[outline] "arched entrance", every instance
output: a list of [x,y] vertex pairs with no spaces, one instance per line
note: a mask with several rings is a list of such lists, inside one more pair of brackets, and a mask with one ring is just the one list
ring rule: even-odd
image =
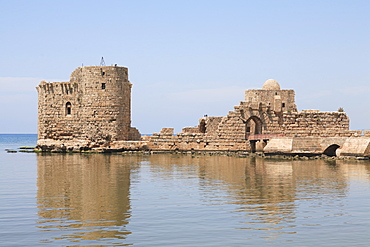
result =
[[331,157],[336,156],[336,151],[340,146],[336,144],[333,144],[331,145],[325,149],[326,150],[322,153],[324,154]]
[[260,118],[255,116],[252,116],[245,122],[246,126],[245,132],[245,136],[246,140],[249,140],[249,143],[251,148],[251,152],[256,152],[256,145],[258,140],[254,139],[250,139],[251,136],[254,135],[262,134],[262,122]]
[[262,122],[260,118],[255,116],[251,116],[246,122],[246,139],[248,139],[250,135],[253,135],[262,134]]

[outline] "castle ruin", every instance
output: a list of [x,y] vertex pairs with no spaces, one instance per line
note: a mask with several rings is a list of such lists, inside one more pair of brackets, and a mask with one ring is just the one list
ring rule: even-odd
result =
[[205,117],[200,119],[197,127],[192,128],[188,127],[183,129],[182,132],[174,136],[172,130],[167,128],[158,133],[153,135],[149,144],[151,149],[207,150],[239,151],[241,150],[251,152],[262,151],[270,139],[282,138],[339,137],[349,137],[353,134],[349,129],[349,119],[345,112],[321,112],[317,110],[310,110],[298,111],[295,102],[295,94],[294,90],[281,90],[279,83],[272,79],[269,79],[263,84],[262,89],[250,89],[245,92],[245,99],[224,117]]
[[135,128],[131,127],[131,89],[132,85],[128,79],[128,69],[124,67],[112,66],[86,66],[78,68],[72,72],[69,82],[41,82],[37,88],[38,94],[38,146],[45,146],[54,147],[62,145],[66,147],[70,146],[79,149],[85,149],[89,147],[106,145],[110,142],[115,141],[140,140],[141,136],[139,132]]
[[370,156],[370,133],[365,133],[365,137],[356,140],[363,132],[349,130],[349,119],[344,111],[322,112],[318,110],[308,110],[298,111],[295,102],[295,94],[294,90],[281,89],[279,83],[272,79],[267,80],[260,89],[250,89],[245,92],[245,99],[224,117],[210,117],[206,116],[200,119],[197,127],[184,127],[182,132],[175,135],[173,128],[164,128],[158,133],[142,137],[136,128],[131,127],[131,84],[128,79],[128,69],[124,67],[112,66],[87,66],[77,68],[71,75],[69,82],[41,82],[37,88],[38,94],[38,149],[45,151],[84,151],[91,150],[100,152],[130,150],[171,151],[191,151],[252,152],[303,154],[351,155]]

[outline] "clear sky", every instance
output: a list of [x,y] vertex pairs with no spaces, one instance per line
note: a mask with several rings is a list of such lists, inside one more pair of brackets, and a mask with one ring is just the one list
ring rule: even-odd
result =
[[37,93],[35,88],[41,80],[52,81],[68,81],[72,71],[82,65],[99,65],[102,55],[107,65],[113,64],[128,67],[130,80],[132,84],[132,124],[143,133],[157,132],[163,127],[174,127],[176,132],[187,126],[197,126],[199,118],[206,114],[210,116],[224,116],[243,100],[245,90],[260,88],[265,80],[272,78],[278,81],[283,89],[295,89],[298,109],[319,109],[323,111],[335,111],[342,106],[351,119],[351,129],[370,129],[370,0],[292,0],[288,1],[272,0],[130,0],[83,1],[73,0],[31,0],[0,0],[0,100],[2,113],[0,117],[0,133],[37,133]]

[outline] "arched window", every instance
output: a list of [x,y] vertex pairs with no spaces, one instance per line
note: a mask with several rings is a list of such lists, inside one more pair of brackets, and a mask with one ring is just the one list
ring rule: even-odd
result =
[[71,110],[72,106],[70,102],[67,102],[66,105],[65,109],[66,115],[71,115]]

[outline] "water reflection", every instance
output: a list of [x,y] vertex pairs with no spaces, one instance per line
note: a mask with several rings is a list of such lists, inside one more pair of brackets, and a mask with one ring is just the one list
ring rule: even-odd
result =
[[[275,239],[315,227],[323,226],[328,219],[335,224],[341,224],[350,217],[347,198],[354,180],[369,183],[370,169],[369,164],[341,160],[286,161],[280,161],[257,158],[238,158],[222,156],[159,155],[141,156],[101,155],[38,155],[38,192],[37,196],[39,220],[37,227],[46,234],[41,242],[91,244],[125,245],[123,243],[147,245],[153,235],[156,240],[151,244],[160,246],[172,239],[180,239],[186,236],[192,236],[193,245],[202,245],[203,240],[217,239],[221,245],[227,246],[227,241],[221,242],[219,233],[242,244],[247,239]],[[244,237],[240,231],[247,233]]]
[[294,233],[294,228],[297,223],[297,214],[302,200],[311,200],[313,204],[304,212],[311,213],[320,205],[330,205],[337,208],[342,206],[340,199],[346,196],[349,186],[346,174],[346,166],[342,167],[343,161],[326,161],[322,160],[308,161],[275,161],[258,158],[245,159],[219,156],[210,157],[172,156],[163,156],[159,155],[150,157],[150,171],[157,177],[164,180],[173,178],[182,179],[197,179],[202,200],[210,204],[232,204],[236,205],[234,212],[240,218],[239,225],[234,228],[257,230],[282,230],[286,233]]
[[133,170],[134,164],[138,163],[135,157],[123,160],[122,157],[113,155],[38,155],[38,177],[37,182],[38,190],[37,194],[38,212],[39,217],[38,226],[42,231],[51,231],[50,238],[43,239],[42,242],[51,242],[62,239],[77,242],[84,240],[101,240],[114,242],[115,240],[124,239],[131,232],[125,229],[131,214],[129,195],[130,195],[130,174]]

